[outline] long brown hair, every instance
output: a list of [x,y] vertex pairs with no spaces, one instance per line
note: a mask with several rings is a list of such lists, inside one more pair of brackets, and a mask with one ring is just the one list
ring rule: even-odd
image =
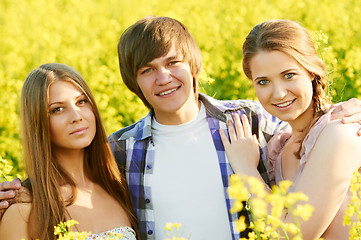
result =
[[[85,173],[90,180],[97,183],[101,186],[113,197],[118,201],[125,210],[130,221],[135,230],[137,227],[137,221],[132,209],[128,188],[124,177],[120,172],[107,142],[107,136],[97,107],[90,89],[80,74],[70,67],[66,65],[57,63],[51,63],[42,65],[30,73],[25,80],[21,95],[22,139],[23,143],[25,167],[29,178],[22,184],[30,190],[31,198],[31,210],[28,222],[28,234],[33,239],[55,239],[54,232],[54,228],[59,222],[67,220],[66,215],[66,207],[72,204],[76,196],[76,185],[74,181],[56,161],[52,152],[52,148],[50,132],[48,100],[49,90],[50,84],[55,81],[70,81],[83,91],[91,104],[96,121],[96,133],[92,142],[84,151],[84,169]],[[60,187],[68,183],[72,188],[72,197],[64,201],[60,192]]]
[[[313,42],[307,30],[299,24],[293,21],[287,20],[269,20],[255,26],[248,35],[243,45],[243,68],[244,72],[249,79],[252,79],[252,74],[250,68],[250,63],[253,57],[260,51],[280,51],[292,57],[310,73],[314,78],[312,82],[313,92],[312,102],[313,106],[313,113],[314,119],[307,130],[305,130],[302,139],[298,139],[301,143],[313,125],[327,110],[327,106],[329,102],[326,97],[325,90],[327,86],[327,77],[325,64],[319,57]],[[300,148],[296,155],[296,156],[300,157]]]

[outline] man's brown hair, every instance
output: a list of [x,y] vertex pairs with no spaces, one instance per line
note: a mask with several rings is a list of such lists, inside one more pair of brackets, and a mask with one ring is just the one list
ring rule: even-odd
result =
[[195,97],[198,98],[198,76],[202,68],[202,59],[200,50],[195,40],[183,23],[169,17],[149,16],[138,21],[127,29],[122,35],[118,44],[118,54],[120,69],[123,81],[129,89],[133,92],[142,100],[146,107],[151,108],[151,106],[145,98],[138,85],[137,80],[137,71],[151,61],[167,54],[174,45],[178,54],[183,55],[183,60],[189,64],[193,80],[193,86]]

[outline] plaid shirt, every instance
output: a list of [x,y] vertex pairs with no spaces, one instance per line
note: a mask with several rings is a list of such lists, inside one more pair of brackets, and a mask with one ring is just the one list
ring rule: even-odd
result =
[[[139,221],[139,229],[140,239],[147,239],[152,240],[156,239],[154,227],[154,213],[152,204],[151,187],[154,159],[155,146],[153,142],[151,128],[152,118],[154,115],[151,110],[147,116],[134,124],[118,131],[109,136],[109,141],[116,160],[119,165],[125,168],[125,172],[129,187],[133,206]],[[220,128],[226,129],[226,120],[230,118],[232,113],[236,113],[240,115],[246,114],[250,122],[252,129],[252,133],[257,135],[260,143],[261,160],[258,169],[265,181],[269,183],[266,167],[266,147],[268,140],[272,137],[274,133],[287,125],[266,112],[258,102],[246,100],[220,101],[200,93],[199,100],[202,101],[206,109],[207,120],[219,161],[220,172],[221,172],[227,209],[230,210],[232,206],[232,201],[227,194],[227,189],[229,185],[229,177],[234,173],[226,157],[224,149],[219,133]],[[235,224],[240,215],[248,215],[244,212],[232,214],[228,211],[229,222],[232,233],[233,240],[239,239],[241,237],[247,237],[248,230],[240,234],[235,228]]]

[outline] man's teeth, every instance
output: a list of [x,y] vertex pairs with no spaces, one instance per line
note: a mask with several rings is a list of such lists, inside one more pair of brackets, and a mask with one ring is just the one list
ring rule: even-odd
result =
[[170,93],[176,91],[177,88],[175,88],[161,93],[158,95],[162,96]]
[[289,105],[294,101],[292,100],[289,101],[281,104],[276,104],[277,107],[285,107]]

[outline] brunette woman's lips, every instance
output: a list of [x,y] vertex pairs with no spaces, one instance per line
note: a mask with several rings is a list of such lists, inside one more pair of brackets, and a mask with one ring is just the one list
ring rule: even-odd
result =
[[88,128],[86,127],[81,127],[83,128],[78,128],[70,133],[70,135],[78,135],[82,134],[86,132]]

